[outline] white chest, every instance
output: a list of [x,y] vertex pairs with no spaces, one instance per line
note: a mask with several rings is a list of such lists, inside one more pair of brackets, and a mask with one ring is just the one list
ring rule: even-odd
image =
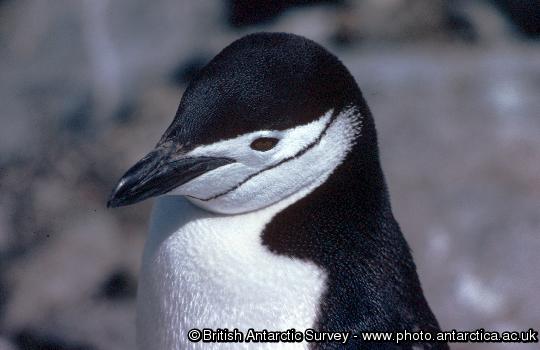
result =
[[201,210],[180,197],[166,197],[158,199],[154,210],[149,238],[145,248],[139,288],[137,330],[140,349],[220,349],[224,348],[237,349],[297,349],[305,348],[305,344],[291,343],[241,344],[220,343],[206,344],[188,342],[187,333],[191,328],[237,328],[243,331],[252,328],[259,330],[286,330],[290,328],[301,330],[312,327],[315,321],[320,297],[324,290],[325,277],[321,270],[311,263],[274,254],[261,244],[260,233],[273,216],[298,198],[290,198],[272,206],[255,212],[232,216],[217,215]]

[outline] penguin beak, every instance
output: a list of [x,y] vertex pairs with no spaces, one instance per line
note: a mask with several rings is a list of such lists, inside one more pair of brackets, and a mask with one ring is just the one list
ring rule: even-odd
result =
[[136,203],[148,198],[164,194],[185,183],[205,173],[222,166],[228,164],[235,162],[233,159],[216,157],[186,157],[185,154],[179,155],[169,151],[162,147],[158,147],[129,169],[120,180],[113,191],[107,203],[107,207],[117,207],[124,206]]

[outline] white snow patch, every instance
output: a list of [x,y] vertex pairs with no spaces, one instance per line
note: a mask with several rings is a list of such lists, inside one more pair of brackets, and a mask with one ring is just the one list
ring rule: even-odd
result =
[[476,309],[478,311],[490,315],[497,313],[503,306],[503,296],[491,289],[476,277],[469,273],[465,273],[458,277],[457,284],[457,297],[465,304]]

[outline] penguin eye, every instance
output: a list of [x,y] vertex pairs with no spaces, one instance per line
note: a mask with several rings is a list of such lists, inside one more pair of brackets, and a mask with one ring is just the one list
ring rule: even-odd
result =
[[263,152],[271,149],[277,144],[279,140],[276,138],[266,137],[262,137],[257,139],[256,139],[251,143],[250,147],[255,150]]

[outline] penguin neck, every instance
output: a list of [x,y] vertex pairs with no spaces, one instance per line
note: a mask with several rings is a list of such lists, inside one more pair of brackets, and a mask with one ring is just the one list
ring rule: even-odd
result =
[[[373,140],[365,140],[356,144],[344,161],[322,185],[308,195],[276,215],[263,232],[263,242],[272,252],[313,262],[328,275],[327,289],[321,302],[318,323],[319,327],[326,329],[348,328],[352,331],[371,330],[419,329],[428,330],[438,329],[438,325],[423,295],[409,248],[392,213],[384,178],[379,162],[376,147],[376,135]],[[371,137],[369,133],[363,137]]]

